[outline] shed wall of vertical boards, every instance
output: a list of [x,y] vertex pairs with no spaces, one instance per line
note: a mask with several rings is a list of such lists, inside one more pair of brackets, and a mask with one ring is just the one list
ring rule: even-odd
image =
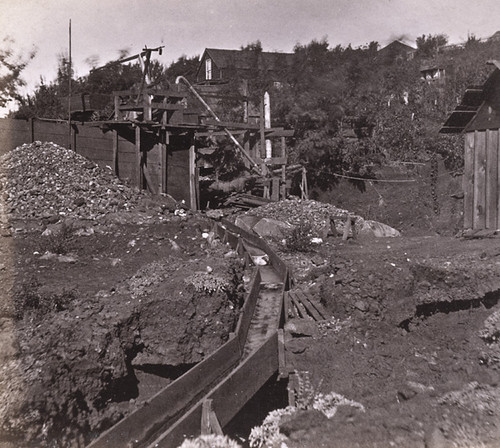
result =
[[495,230],[500,228],[500,180],[499,171],[500,158],[498,153],[500,144],[498,129],[490,129],[486,130],[476,130],[465,134],[464,162],[464,228],[478,230]]

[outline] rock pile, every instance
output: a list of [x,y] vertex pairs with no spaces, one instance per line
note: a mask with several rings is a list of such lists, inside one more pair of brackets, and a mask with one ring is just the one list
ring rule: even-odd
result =
[[121,211],[132,211],[146,198],[145,194],[126,186],[108,169],[101,168],[95,163],[74,152],[50,142],[44,143],[38,141],[20,146],[0,157],[0,209],[3,205],[4,212],[19,219],[42,218],[57,215],[61,217],[84,219],[95,219],[110,213]]
[[338,232],[342,232],[345,220],[348,216],[355,218],[356,226],[361,223],[362,218],[353,214],[346,210],[338,208],[333,205],[311,200],[289,199],[270,203],[247,212],[248,214],[265,218],[269,218],[286,222],[294,226],[299,225],[305,221],[311,224],[313,231],[315,235],[324,237],[331,230],[331,222],[332,218]]

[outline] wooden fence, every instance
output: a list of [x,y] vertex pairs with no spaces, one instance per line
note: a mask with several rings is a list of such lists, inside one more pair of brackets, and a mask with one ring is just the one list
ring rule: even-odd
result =
[[182,136],[171,136],[165,155],[163,145],[144,132],[140,132],[140,147],[138,148],[136,138],[136,132],[124,129],[120,134],[115,130],[104,130],[89,123],[73,123],[70,135],[67,123],[34,119],[28,120],[0,119],[0,156],[20,145],[36,141],[51,142],[67,148],[71,147],[77,153],[95,162],[104,169],[107,165],[117,174],[120,179],[126,181],[132,185],[138,185],[141,172],[138,167],[141,162],[140,157],[142,151],[142,161],[148,174],[148,185],[153,192],[167,192],[179,201],[183,200],[189,205],[191,201],[191,195],[189,186],[190,170],[190,150],[192,141]]

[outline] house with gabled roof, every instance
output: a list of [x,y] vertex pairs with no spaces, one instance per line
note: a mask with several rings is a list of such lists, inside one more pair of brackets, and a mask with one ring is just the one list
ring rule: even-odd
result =
[[384,58],[392,60],[400,59],[401,60],[408,61],[413,59],[416,52],[415,48],[405,43],[400,40],[394,40],[386,46],[382,48],[378,51],[378,56]]
[[272,79],[278,81],[282,80],[285,71],[292,67],[294,54],[292,53],[266,52],[255,50],[234,50],[206,48],[202,54],[196,75],[196,83],[213,84],[229,82],[231,80],[238,80],[247,79],[256,69],[267,74]]

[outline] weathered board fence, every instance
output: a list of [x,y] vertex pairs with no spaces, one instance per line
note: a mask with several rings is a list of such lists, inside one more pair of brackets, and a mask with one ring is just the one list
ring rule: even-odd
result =
[[485,129],[465,133],[464,172],[464,228],[496,230],[500,228],[500,185],[499,166],[500,160],[498,153],[500,145],[498,129]]
[[[138,185],[140,181],[139,177],[145,172],[147,173],[147,187],[155,193],[161,192],[169,194],[179,201],[184,200],[188,205],[192,202],[189,184],[192,162],[192,140],[184,136],[172,135],[167,145],[158,141],[143,130],[125,130],[119,133],[115,130],[104,130],[90,123],[72,123],[70,133],[67,122],[50,121],[37,119],[19,120],[1,118],[0,123],[0,156],[20,145],[36,141],[51,142],[74,150],[79,154],[95,162],[102,167],[109,167],[123,180],[133,185]],[[142,164],[143,171],[137,168]]]

